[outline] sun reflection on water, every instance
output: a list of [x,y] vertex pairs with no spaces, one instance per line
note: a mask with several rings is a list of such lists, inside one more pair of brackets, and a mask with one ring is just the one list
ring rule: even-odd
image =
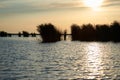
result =
[[102,50],[100,49],[100,45],[97,43],[89,43],[86,47],[86,52],[87,50],[86,55],[87,53],[86,60],[86,68],[89,70],[86,70],[90,72],[86,77],[90,79],[97,78],[101,77],[103,73],[103,71],[100,71],[101,67],[102,59]]

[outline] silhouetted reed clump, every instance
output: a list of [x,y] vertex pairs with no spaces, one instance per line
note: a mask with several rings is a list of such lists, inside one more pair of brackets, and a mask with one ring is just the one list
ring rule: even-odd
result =
[[38,26],[37,27],[37,31],[39,32],[41,36],[43,41],[41,41],[45,43],[48,42],[55,42],[60,41],[61,35],[62,34],[58,29],[57,30],[55,26],[50,23],[48,24],[42,24]]
[[75,24],[71,26],[71,30],[72,40],[75,41],[97,41],[108,42],[106,41],[120,42],[120,23],[116,21],[114,21],[111,25],[103,24],[104,25],[99,25],[85,24],[81,26]]
[[4,31],[0,31],[0,37],[11,37],[11,34],[8,33]]
[[27,31],[23,31],[23,33],[22,31],[23,37],[29,37],[29,33]]
[[36,34],[34,33],[29,34],[33,37],[36,37]]
[[[73,42],[75,40],[82,40],[81,28],[77,25],[75,24],[74,23],[71,27],[71,33]],[[81,37],[80,38],[80,36],[81,36]]]
[[18,34],[18,37],[21,37],[22,35],[20,31]]

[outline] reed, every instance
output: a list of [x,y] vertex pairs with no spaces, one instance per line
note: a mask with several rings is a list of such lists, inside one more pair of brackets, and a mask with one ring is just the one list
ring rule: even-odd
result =
[[62,40],[60,39],[61,37],[62,32],[59,32],[61,31],[57,29],[53,24],[49,23],[47,24],[42,24],[38,26],[37,25],[37,30],[40,34],[42,39],[42,42],[46,43],[49,42],[56,42]]
[[76,40],[81,41],[95,41],[108,42],[106,41],[120,42],[120,23],[117,21],[115,21],[109,25],[107,24],[97,25],[99,24],[95,25],[89,24],[84,24],[81,26],[75,24],[71,26],[71,32],[73,42],[74,41],[78,41]]

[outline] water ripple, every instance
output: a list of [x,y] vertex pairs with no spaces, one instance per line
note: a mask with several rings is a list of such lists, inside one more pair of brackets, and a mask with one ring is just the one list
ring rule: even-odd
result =
[[119,51],[120,53],[120,46],[118,42],[118,44],[110,42],[106,43],[94,42],[78,42],[64,41],[53,43],[45,43],[47,44],[40,43],[34,38],[0,38],[0,48],[0,80],[115,80],[120,80],[120,62],[119,60],[120,56]]

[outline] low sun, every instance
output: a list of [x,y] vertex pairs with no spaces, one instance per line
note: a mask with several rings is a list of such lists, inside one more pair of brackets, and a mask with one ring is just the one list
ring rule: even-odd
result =
[[103,2],[103,0],[83,0],[84,4],[89,7],[93,9],[94,10],[98,10],[102,4]]

